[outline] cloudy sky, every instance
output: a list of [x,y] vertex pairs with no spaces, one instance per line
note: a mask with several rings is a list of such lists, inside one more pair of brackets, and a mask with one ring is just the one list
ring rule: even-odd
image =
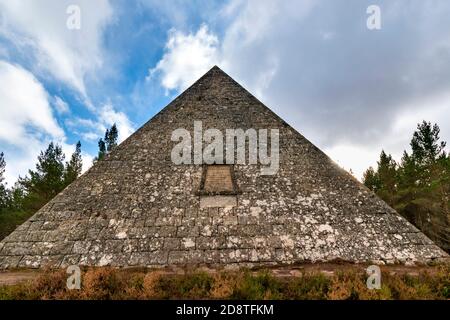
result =
[[[98,140],[112,123],[118,123],[120,141],[126,138],[211,67],[217,64],[346,169],[351,169],[358,178],[368,166],[374,165],[382,148],[398,159],[408,144],[417,123],[425,119],[440,124],[442,138],[450,141],[450,2],[446,0],[370,0],[365,0],[231,1],[87,0],[0,0],[0,150],[5,153],[7,164],[7,181],[11,184],[35,164],[38,153],[52,141],[60,143],[67,155],[71,154],[77,141],[81,140],[85,165],[90,165],[96,153]],[[368,5],[378,5],[381,11],[381,30],[367,29]],[[75,16],[72,5],[80,9],[80,28],[73,29]]]

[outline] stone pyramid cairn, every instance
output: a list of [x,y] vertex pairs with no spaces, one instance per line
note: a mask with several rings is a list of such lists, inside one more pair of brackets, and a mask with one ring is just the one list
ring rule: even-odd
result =
[[[107,156],[105,160],[99,162],[63,191],[0,243],[0,268],[6,268],[80,265],[99,266],[146,266],[155,267],[181,265],[213,267],[279,265],[307,262],[331,261],[337,259],[354,262],[397,263],[429,262],[433,260],[446,260],[449,256],[424,235],[345,171],[341,169],[316,147],[217,67],[213,68]],[[261,175],[261,164],[209,165],[202,164],[176,165],[171,158],[171,151],[177,143],[171,140],[172,132],[179,128],[186,128],[193,137],[194,121],[202,121],[203,130],[214,128],[223,132],[227,129],[279,129],[279,169],[275,175]]]

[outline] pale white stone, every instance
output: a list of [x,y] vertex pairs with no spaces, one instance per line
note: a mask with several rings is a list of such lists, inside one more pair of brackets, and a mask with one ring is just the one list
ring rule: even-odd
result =
[[314,224],[318,223],[318,221],[312,217],[308,216],[305,216],[304,218],[306,223],[309,224]]
[[204,228],[203,232],[205,236],[211,236],[212,233],[210,225],[206,225]]
[[200,208],[217,207],[233,207],[237,205],[237,201],[236,196],[202,196],[200,199]]
[[319,226],[319,232],[327,232],[331,233],[333,232],[333,228],[330,225],[326,224],[322,224],[320,225]]
[[257,200],[256,203],[256,205],[261,206],[266,206],[268,205],[266,200]]
[[125,231],[121,231],[123,232],[119,232],[117,235],[116,233],[116,236],[118,239],[123,239],[127,237],[127,233]]
[[262,212],[262,209],[259,207],[251,207],[250,210],[250,215],[256,217],[258,217],[261,212]]
[[105,266],[111,263],[112,261],[112,255],[106,255],[102,256],[98,264],[100,266]]
[[289,236],[285,235],[281,236],[280,235],[280,239],[283,245],[283,247],[293,248],[294,247],[294,243],[293,239]]
[[195,247],[195,242],[190,238],[187,238],[183,239],[183,246],[186,248],[191,248]]

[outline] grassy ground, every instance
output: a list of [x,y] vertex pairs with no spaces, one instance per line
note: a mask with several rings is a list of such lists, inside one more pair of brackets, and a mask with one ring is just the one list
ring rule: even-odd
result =
[[13,231],[20,225],[28,219],[33,213],[22,211],[10,211],[6,212],[0,212],[0,240],[1,240],[11,233]]
[[108,268],[91,268],[83,270],[81,290],[70,290],[66,288],[67,275],[65,270],[45,271],[33,280],[13,285],[0,286],[0,299],[191,299],[350,299],[450,299],[450,266],[438,266],[414,275],[408,274],[393,274],[384,269],[382,276],[380,290],[369,290],[366,285],[366,276],[360,269],[348,268],[335,271],[331,276],[315,271],[309,271],[294,277],[278,277],[268,270],[256,272],[245,271],[208,273],[204,272],[192,272],[184,274],[167,274],[160,271],[114,269]]

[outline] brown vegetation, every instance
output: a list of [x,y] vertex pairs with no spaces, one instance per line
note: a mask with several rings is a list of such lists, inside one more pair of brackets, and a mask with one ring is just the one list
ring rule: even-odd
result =
[[85,269],[82,274],[82,286],[80,290],[67,290],[66,285],[67,275],[65,270],[47,271],[41,274],[34,279],[14,285],[0,286],[0,299],[112,299],[116,300],[129,299],[339,299],[357,299],[361,300],[382,299],[450,299],[450,266],[437,266],[414,275],[405,273],[395,274],[384,269],[382,273],[381,290],[369,290],[366,285],[366,275],[358,268],[344,268],[329,275],[316,271],[305,271],[299,276],[277,277],[269,270],[254,272],[246,270],[242,271],[209,273],[205,272],[190,272],[183,274],[170,274],[160,271],[115,269],[109,268],[93,268]]

